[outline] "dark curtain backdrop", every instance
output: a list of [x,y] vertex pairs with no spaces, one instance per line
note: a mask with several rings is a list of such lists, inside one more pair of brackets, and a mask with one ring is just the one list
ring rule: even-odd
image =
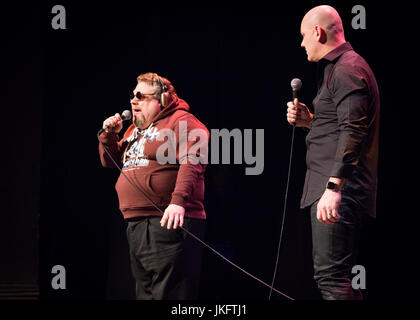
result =
[[[309,106],[316,93],[315,79],[316,65],[307,62],[299,31],[301,18],[316,2],[221,7],[148,6],[140,2],[62,2],[66,10],[67,30],[52,30],[51,25],[53,2],[14,7],[2,12],[2,41],[5,53],[1,91],[3,129],[6,133],[2,148],[3,182],[0,188],[2,196],[0,285],[5,293],[25,287],[28,295],[49,299],[132,299],[134,287],[129,268],[125,228],[114,187],[119,171],[100,167],[96,134],[105,118],[129,107],[129,96],[140,73],[155,71],[171,80],[180,96],[190,104],[192,113],[210,129],[254,129],[264,129],[264,173],[257,176],[245,176],[245,165],[209,165],[206,174],[205,206],[208,218],[205,241],[239,265],[270,284],[273,272],[282,215],[291,132],[286,120],[286,103],[291,99],[290,80],[295,77],[302,78],[301,100]],[[409,230],[414,213],[409,207],[413,201],[407,201],[406,169],[411,174],[409,160],[416,139],[405,128],[410,119],[407,110],[405,83],[406,61],[404,20],[398,5],[392,8],[363,2],[330,2],[342,16],[347,40],[368,62],[376,75],[381,94],[381,132],[377,220],[370,222],[364,233],[360,261],[367,269],[367,299],[401,299],[418,297],[413,281],[417,252],[413,235]],[[275,287],[298,299],[318,298],[312,282],[307,219],[305,212],[298,209],[305,171],[305,133],[297,128],[284,238]],[[269,290],[204,249],[200,298],[205,299],[267,300]],[[357,4],[365,5],[368,27],[364,30],[352,30],[352,7]],[[51,289],[51,269],[55,264],[66,267],[66,290]],[[281,296],[274,294],[273,299],[282,300]]]

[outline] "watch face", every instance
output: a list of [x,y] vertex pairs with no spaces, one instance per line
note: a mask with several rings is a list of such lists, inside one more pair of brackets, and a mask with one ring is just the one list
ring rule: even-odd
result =
[[329,181],[327,184],[327,189],[335,190],[337,186],[338,185],[333,182]]

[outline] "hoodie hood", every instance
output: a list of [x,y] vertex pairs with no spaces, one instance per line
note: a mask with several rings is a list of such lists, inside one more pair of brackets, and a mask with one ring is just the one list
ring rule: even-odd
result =
[[155,123],[161,119],[165,118],[170,115],[174,113],[175,111],[182,110],[189,112],[190,108],[187,102],[180,98],[176,97],[168,106],[164,108],[153,118],[152,123]]

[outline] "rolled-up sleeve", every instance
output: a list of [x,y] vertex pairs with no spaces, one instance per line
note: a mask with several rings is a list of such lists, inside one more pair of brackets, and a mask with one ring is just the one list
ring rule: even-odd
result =
[[332,98],[337,108],[337,116],[339,132],[337,148],[335,157],[330,176],[332,177],[347,178],[352,174],[354,167],[358,164],[361,154],[361,150],[364,142],[364,138],[367,136],[369,127],[369,94],[367,84],[362,75],[355,70],[349,70],[345,68],[341,68],[335,71],[336,75],[331,83]]

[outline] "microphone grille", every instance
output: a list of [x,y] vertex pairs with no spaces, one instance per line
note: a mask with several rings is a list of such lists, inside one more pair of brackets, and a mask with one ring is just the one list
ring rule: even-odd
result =
[[293,91],[299,91],[301,89],[302,85],[302,81],[298,78],[293,78],[291,82],[291,86]]
[[130,120],[132,117],[132,115],[130,111],[128,110],[124,110],[121,115],[121,117],[123,121],[128,120]]

